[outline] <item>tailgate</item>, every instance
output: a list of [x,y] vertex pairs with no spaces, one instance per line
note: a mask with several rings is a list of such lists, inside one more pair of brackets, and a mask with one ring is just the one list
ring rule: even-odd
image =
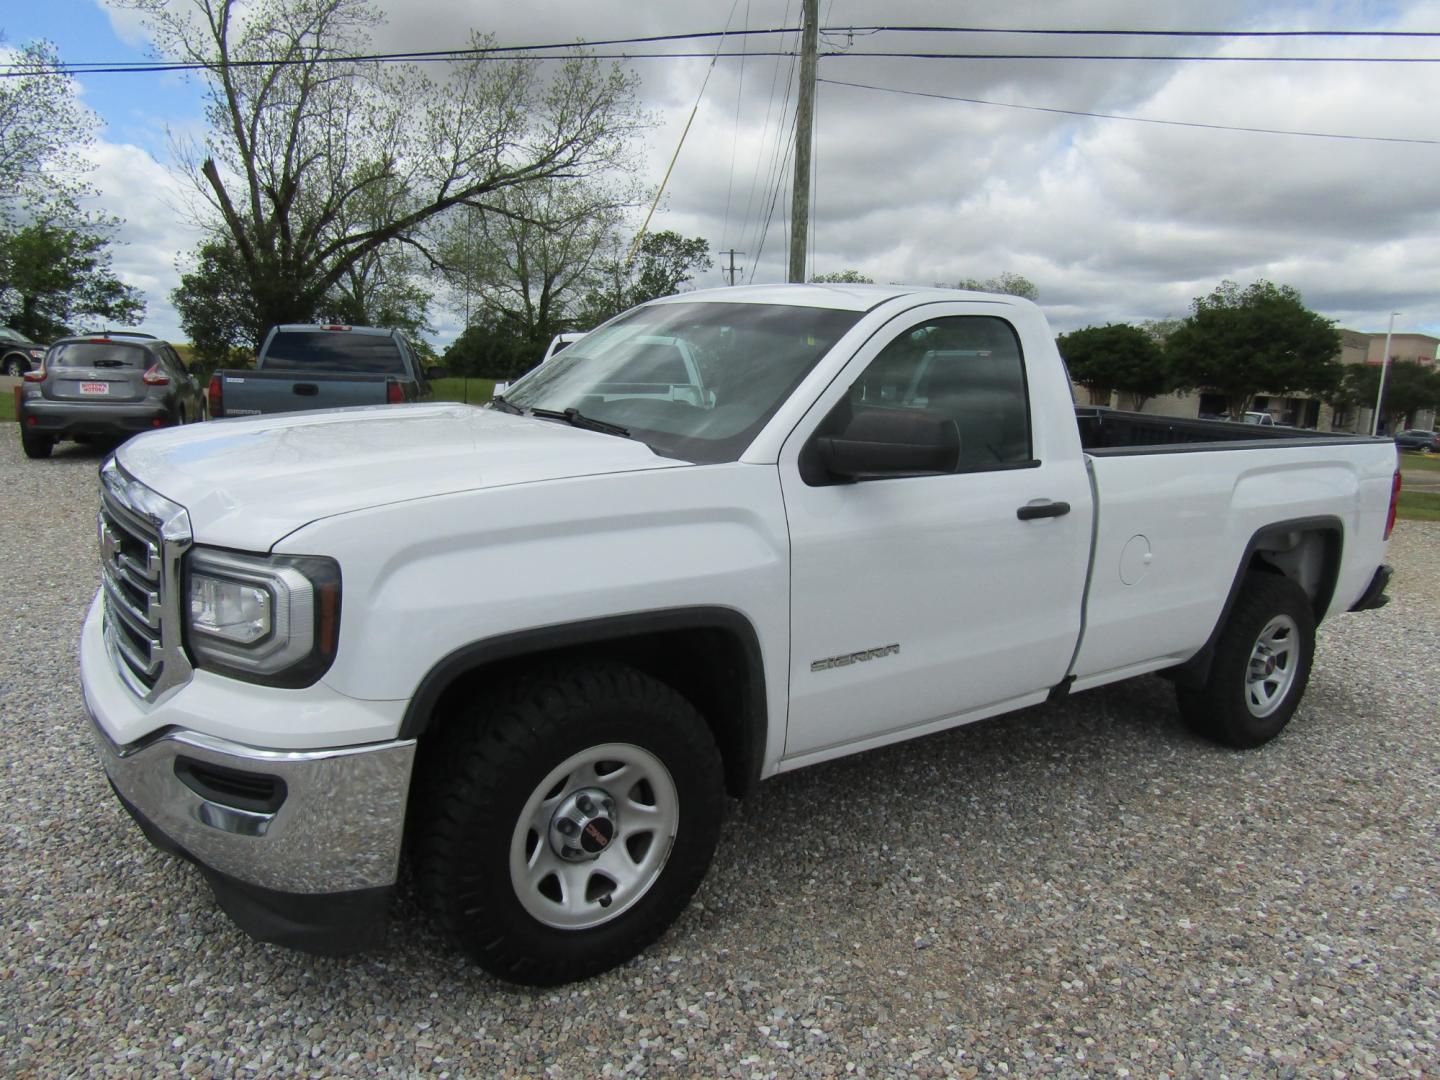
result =
[[383,404],[387,402],[388,378],[378,374],[319,372],[312,373],[248,371],[240,373],[222,373],[222,414],[228,417],[353,406]]

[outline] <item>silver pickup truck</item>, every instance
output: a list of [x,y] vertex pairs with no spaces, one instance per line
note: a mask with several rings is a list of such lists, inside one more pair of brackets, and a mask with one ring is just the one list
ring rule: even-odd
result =
[[210,378],[207,391],[210,414],[214,418],[246,416],[350,406],[403,403],[429,399],[431,392],[419,358],[400,330],[348,325],[284,324],[271,328],[260,350],[254,370],[220,370]]

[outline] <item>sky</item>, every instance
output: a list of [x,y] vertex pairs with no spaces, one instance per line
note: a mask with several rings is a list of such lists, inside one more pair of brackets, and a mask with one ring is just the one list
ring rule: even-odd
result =
[[[1182,317],[1221,281],[1267,279],[1299,288],[1309,306],[1350,329],[1382,333],[1394,311],[1396,332],[1440,333],[1440,37],[1139,37],[847,31],[850,27],[912,26],[1004,29],[1254,31],[1440,31],[1440,0],[1265,2],[1261,0],[1018,0],[1004,5],[956,0],[821,0],[822,50],[817,91],[811,273],[856,269],[880,282],[935,284],[1012,272],[1029,277],[1056,332],[1112,322]],[[633,61],[644,105],[656,120],[641,149],[643,181],[654,188],[680,149],[652,227],[704,238],[716,253],[734,249],[741,282],[784,281],[790,180],[776,183],[779,142],[794,110],[791,59],[751,56]],[[177,262],[202,236],[192,209],[193,180],[175,164],[174,139],[204,133],[202,86],[183,75],[83,74],[79,92],[104,123],[91,155],[99,208],[124,220],[112,259],[120,277],[146,294],[148,330],[183,341],[168,295],[178,282]],[[667,1],[579,0],[381,0],[389,19],[375,31],[374,51],[449,49],[478,29],[505,45],[798,26],[800,0]],[[145,59],[150,45],[136,15],[90,0],[14,5],[0,15],[0,28],[10,45],[47,37],[68,62]],[[865,56],[880,51],[1258,57],[1263,60],[927,59]],[[458,313],[436,303],[432,343],[442,346],[459,331]],[[729,39],[726,52],[793,46],[794,36]],[[1434,58],[1435,63],[1276,60],[1299,57]],[[655,50],[714,51],[714,40],[653,46]],[[726,254],[695,285],[723,286]],[[1236,127],[1367,137],[1337,138],[1216,129]],[[1075,114],[1100,113],[1178,123],[1148,123]]]

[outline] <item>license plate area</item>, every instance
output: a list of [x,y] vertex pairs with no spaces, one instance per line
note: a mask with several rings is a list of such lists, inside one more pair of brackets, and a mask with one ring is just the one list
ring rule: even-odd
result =
[[88,396],[104,396],[109,394],[110,390],[110,385],[105,382],[83,382],[79,384],[80,394]]

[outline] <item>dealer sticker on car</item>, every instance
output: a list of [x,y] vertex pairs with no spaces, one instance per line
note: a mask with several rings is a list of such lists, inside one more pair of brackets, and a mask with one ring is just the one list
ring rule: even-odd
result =
[[103,395],[108,394],[109,388],[109,384],[104,382],[86,382],[81,384],[80,389],[82,394],[89,395]]

